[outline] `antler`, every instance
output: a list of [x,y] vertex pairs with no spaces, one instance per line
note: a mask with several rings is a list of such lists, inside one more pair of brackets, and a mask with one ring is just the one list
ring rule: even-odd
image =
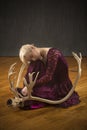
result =
[[78,66],[78,73],[75,81],[72,88],[67,95],[63,98],[59,100],[55,101],[49,100],[50,99],[45,99],[38,97],[32,96],[31,93],[34,85],[36,81],[37,77],[39,73],[37,73],[37,74],[34,81],[33,82],[32,77],[34,73],[30,74],[29,73],[29,78],[30,84],[27,84],[26,80],[24,78],[24,83],[26,84],[28,91],[28,95],[25,99],[31,100],[35,100],[47,103],[52,104],[59,104],[64,102],[65,101],[72,95],[73,91],[74,91],[79,79],[80,79],[81,73],[81,63],[82,57],[81,52],[79,57],[76,53],[72,52],[73,55],[77,62]]

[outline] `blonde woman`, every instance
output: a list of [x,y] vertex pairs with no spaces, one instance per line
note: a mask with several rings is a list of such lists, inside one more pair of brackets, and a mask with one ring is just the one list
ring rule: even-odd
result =
[[[68,70],[68,66],[66,61],[62,53],[57,49],[52,47],[48,48],[43,47],[41,48],[35,46],[31,44],[25,44],[27,45],[23,45],[20,49],[19,54],[20,59],[24,64],[28,64],[29,62],[29,66],[26,73],[25,77],[28,83],[29,83],[29,80],[28,73],[37,72],[35,73],[39,72],[39,75],[35,85],[33,89],[32,95],[35,96],[44,98],[52,100],[57,100],[61,99],[66,96],[72,87],[72,83],[69,77]],[[55,105],[55,106],[67,108],[67,107],[78,104],[80,102],[79,97],[79,95],[74,91],[70,98],[66,101],[58,105]],[[24,109],[34,109],[43,107],[47,105],[49,105],[48,104],[37,101],[25,101],[25,104]],[[18,87],[18,91],[23,95],[26,96],[27,94],[27,89],[25,85],[21,91]]]

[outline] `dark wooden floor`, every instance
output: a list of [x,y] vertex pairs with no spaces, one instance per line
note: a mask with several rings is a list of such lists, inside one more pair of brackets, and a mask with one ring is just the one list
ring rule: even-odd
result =
[[[17,70],[19,69],[20,65],[21,65],[19,60],[18,57],[0,57],[0,130],[86,130],[87,128],[87,57],[84,57],[82,63],[82,76],[76,88],[76,90],[79,94],[80,95],[81,103],[78,105],[65,109],[61,108],[57,108],[53,106],[49,107],[41,108],[42,109],[24,111],[19,109],[15,109],[11,108],[6,105],[6,100],[7,102],[8,98],[13,97],[13,96],[9,89],[9,85],[7,77],[8,70],[11,64],[15,62],[17,62]],[[77,64],[76,63],[75,59],[72,57],[66,57],[67,61],[69,65],[69,69],[76,69]],[[72,81],[73,83],[76,75],[76,73],[74,72],[68,71],[70,72],[70,77]]]

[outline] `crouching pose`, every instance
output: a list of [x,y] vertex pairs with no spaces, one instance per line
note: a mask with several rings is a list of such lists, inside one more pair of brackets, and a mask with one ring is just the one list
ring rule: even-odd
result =
[[[20,49],[19,54],[20,60],[21,60],[23,64],[28,65],[27,71],[25,77],[26,81],[23,87],[24,88],[17,88],[17,92],[25,98],[29,94],[29,90],[27,86],[30,82],[29,78],[29,74],[31,74],[34,72],[32,80],[34,80],[36,76],[36,75],[39,71],[37,78],[33,87],[33,91],[31,92],[32,96],[31,100],[25,100],[24,103],[23,109],[34,109],[44,107],[48,105],[49,104],[53,104],[57,107],[62,107],[66,108],[77,104],[80,102],[78,93],[74,90],[77,83],[77,81],[80,77],[81,73],[81,70],[79,70],[79,73],[73,87],[71,80],[70,80],[69,76],[68,71],[68,66],[66,61],[62,53],[57,49],[52,47],[48,48],[40,48],[30,44],[26,44],[28,45],[23,45]],[[80,61],[79,69],[81,69],[81,54],[79,59]],[[78,57],[74,52],[74,57],[78,58]],[[63,101],[59,102],[57,101],[64,99]],[[45,98],[47,101],[44,100]],[[34,99],[37,98],[36,100]],[[42,100],[40,100],[41,98]]]

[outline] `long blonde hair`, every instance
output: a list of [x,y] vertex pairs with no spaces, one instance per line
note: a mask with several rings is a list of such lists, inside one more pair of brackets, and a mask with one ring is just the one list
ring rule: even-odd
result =
[[23,44],[19,51],[19,57],[21,61],[25,64],[30,63],[30,60],[29,62],[27,61],[26,60],[25,56],[29,53],[31,53],[33,45],[29,44],[25,44],[24,46]]

